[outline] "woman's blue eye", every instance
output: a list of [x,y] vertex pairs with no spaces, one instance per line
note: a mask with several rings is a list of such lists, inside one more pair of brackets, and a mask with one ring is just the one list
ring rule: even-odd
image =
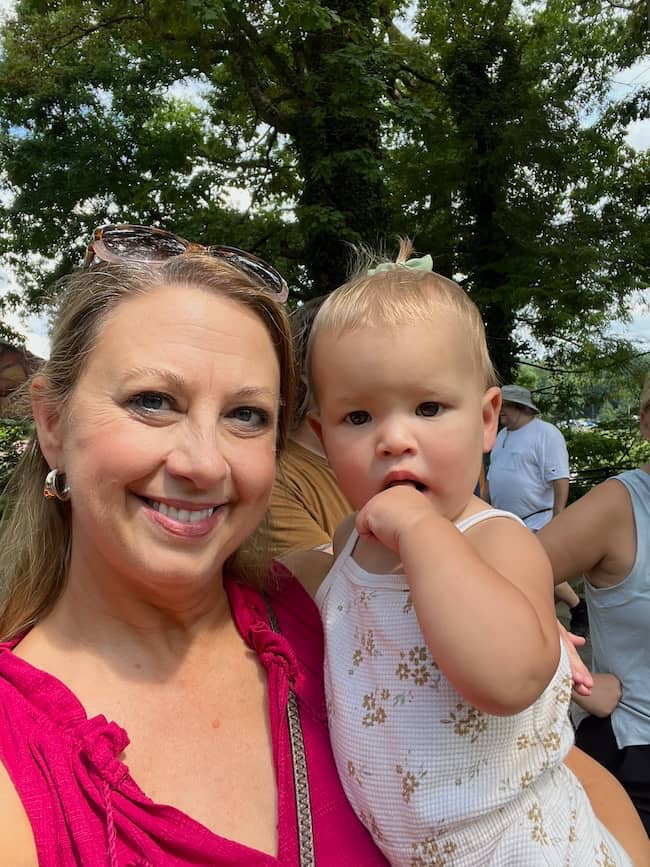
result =
[[359,410],[361,411],[353,411],[347,414],[345,418],[348,421],[353,425],[357,426],[365,424],[366,422],[370,420],[370,416],[368,412]]
[[439,413],[441,409],[441,405],[439,403],[431,401],[432,402],[425,402],[421,404],[417,407],[416,414],[426,417],[434,417]]
[[247,406],[237,407],[237,408],[230,413],[231,417],[248,426],[255,427],[263,427],[269,423],[269,414],[264,410],[258,408]]
[[144,392],[130,399],[130,404],[138,409],[151,412],[163,410],[170,408],[170,399],[165,395],[155,392]]

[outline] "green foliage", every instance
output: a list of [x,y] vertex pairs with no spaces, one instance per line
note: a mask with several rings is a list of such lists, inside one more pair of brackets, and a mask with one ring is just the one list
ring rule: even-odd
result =
[[638,429],[638,419],[621,427],[619,419],[590,430],[563,430],[567,443],[570,459],[571,470],[575,474],[570,489],[570,501],[577,499],[595,485],[614,475],[650,462],[650,444],[641,438]]
[[0,420],[0,517],[7,504],[7,500],[4,491],[10,476],[20,457],[32,430],[32,424],[7,420]]
[[630,469],[650,461],[650,445],[640,437],[637,420],[623,427],[619,426],[619,421],[588,430],[564,430],[571,461],[571,467],[574,472],[583,472],[588,469],[604,468],[617,470]]
[[[160,224],[200,241],[236,243],[268,258],[285,272],[298,298],[323,294],[346,278],[350,244],[391,245],[398,234],[414,237],[420,251],[432,253],[438,271],[459,276],[484,313],[492,352],[503,379],[513,378],[517,359],[530,353],[521,326],[565,368],[573,367],[589,344],[594,358],[614,348],[599,337],[609,316],[625,314],[632,289],[649,285],[647,225],[648,159],[625,144],[625,124],[648,113],[648,97],[639,91],[613,102],[609,90],[616,71],[642,55],[647,23],[634,3],[628,13],[603,0],[513,3],[509,0],[420,0],[415,4],[361,0],[292,0],[264,3],[254,0],[187,0],[176,4],[119,0],[19,0],[15,18],[0,29],[0,185],[0,255],[19,272],[25,306],[38,307],[55,289],[55,279],[79,261],[92,226],[114,220]],[[227,196],[230,187],[248,192],[251,206],[243,214]]]

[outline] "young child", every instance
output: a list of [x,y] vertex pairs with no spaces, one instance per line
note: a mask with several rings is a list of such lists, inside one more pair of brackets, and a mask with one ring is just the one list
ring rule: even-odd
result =
[[317,407],[311,419],[345,495],[359,513],[340,528],[335,541],[336,561],[317,594],[326,636],[325,676],[332,741],[338,769],[349,800],[392,865],[517,865],[630,865],[628,855],[596,818],[582,787],[562,761],[574,742],[568,712],[572,680],[555,624],[551,569],[540,544],[517,517],[490,508],[473,494],[483,454],[493,446],[501,401],[478,310],[458,284],[431,272],[431,257],[407,261],[411,246],[403,242],[398,264],[387,263],[348,282],[329,297],[314,322],[309,352],[311,384]]

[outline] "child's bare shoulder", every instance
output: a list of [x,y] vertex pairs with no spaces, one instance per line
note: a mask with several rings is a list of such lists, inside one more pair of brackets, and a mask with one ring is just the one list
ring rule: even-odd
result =
[[354,528],[356,519],[356,513],[352,513],[345,518],[338,526],[333,537],[333,553],[335,558],[340,554]]
[[475,497],[478,503],[470,503],[464,515],[464,520],[469,519],[470,526],[464,531],[469,542],[476,548],[481,550],[501,548],[505,546],[512,547],[512,552],[520,553],[527,550],[536,551],[541,547],[534,533],[515,515],[498,510]]
[[470,525],[467,532],[472,531],[476,529],[489,527],[493,530],[495,526],[504,527],[523,527],[523,529],[527,529],[521,520],[511,513],[499,510],[474,495],[463,513],[458,523],[463,523],[468,522]]

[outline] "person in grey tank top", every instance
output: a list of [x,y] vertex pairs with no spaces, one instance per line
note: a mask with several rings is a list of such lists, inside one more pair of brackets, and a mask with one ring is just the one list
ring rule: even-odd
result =
[[[576,732],[576,743],[616,776],[628,792],[650,837],[650,647],[650,467],[650,462],[639,469],[628,471],[597,486],[542,529],[538,535],[551,559],[556,583],[583,574],[591,629],[594,681],[592,695],[586,698],[575,696],[576,700],[588,713]],[[646,378],[640,400],[640,426],[642,436],[650,442],[650,373]]]

